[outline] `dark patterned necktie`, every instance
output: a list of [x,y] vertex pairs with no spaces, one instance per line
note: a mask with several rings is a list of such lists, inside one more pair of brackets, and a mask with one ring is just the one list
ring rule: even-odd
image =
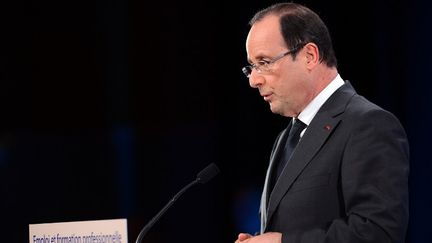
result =
[[306,124],[305,124],[301,121],[299,119],[295,119],[293,124],[289,132],[283,151],[281,151],[281,155],[275,166],[272,175],[273,181],[272,185],[274,186],[281,173],[289,160],[296,146],[299,141],[301,132],[306,128]]

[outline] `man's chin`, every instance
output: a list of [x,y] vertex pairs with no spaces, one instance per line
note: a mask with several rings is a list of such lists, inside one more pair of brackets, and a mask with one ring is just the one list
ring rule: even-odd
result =
[[275,114],[281,114],[281,112],[278,106],[273,103],[269,102],[271,103],[269,103],[271,112]]
[[282,110],[280,106],[277,106],[273,103],[269,103],[271,112],[275,114],[276,114],[286,117],[293,117],[288,114],[287,114]]

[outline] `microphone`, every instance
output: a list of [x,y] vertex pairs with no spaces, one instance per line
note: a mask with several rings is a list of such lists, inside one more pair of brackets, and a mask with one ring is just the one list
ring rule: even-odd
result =
[[187,185],[178,192],[167,204],[157,215],[153,217],[151,221],[150,221],[143,227],[138,236],[135,243],[140,243],[148,231],[169,208],[185,191],[194,185],[198,183],[203,184],[209,181],[220,172],[219,168],[213,163],[212,163],[208,165],[208,166],[198,173],[196,179]]

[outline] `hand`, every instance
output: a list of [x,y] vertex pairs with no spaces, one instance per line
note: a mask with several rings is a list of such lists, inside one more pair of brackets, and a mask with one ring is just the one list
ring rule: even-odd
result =
[[238,235],[238,239],[234,242],[237,243],[281,243],[282,239],[282,234],[278,232],[269,232],[257,236],[253,236],[249,234],[241,233]]

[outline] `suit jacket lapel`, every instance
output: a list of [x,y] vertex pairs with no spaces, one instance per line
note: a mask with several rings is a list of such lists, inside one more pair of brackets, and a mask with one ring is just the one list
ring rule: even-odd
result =
[[269,190],[269,185],[271,178],[273,167],[274,164],[276,159],[278,158],[280,153],[283,148],[283,144],[281,145],[282,141],[284,141],[286,136],[287,136],[288,132],[292,125],[292,122],[290,122],[289,126],[285,129],[282,132],[278,137],[277,141],[273,150],[270,157],[270,162],[267,171],[264,185],[263,192],[261,198],[260,212],[261,220],[261,233],[264,233],[264,230],[267,222],[267,218],[268,212],[267,214],[268,198],[270,193]]
[[[282,172],[272,191],[268,202],[266,222],[269,222],[278,205],[285,194],[302,171],[317,153],[337,126],[341,118],[339,115],[344,111],[349,99],[356,93],[348,82],[339,89],[326,101],[307,128],[296,149],[293,153],[290,160]],[[265,228],[268,224],[264,225]]]

